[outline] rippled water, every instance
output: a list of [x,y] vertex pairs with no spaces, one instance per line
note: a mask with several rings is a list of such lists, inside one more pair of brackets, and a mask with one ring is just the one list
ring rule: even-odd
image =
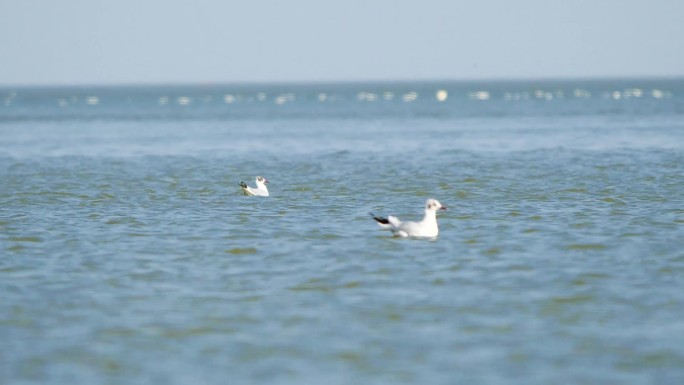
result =
[[[678,384],[684,382],[684,83],[680,81],[601,82],[278,86],[2,90],[5,104],[0,110],[0,383],[96,384],[100,383],[439,384],[464,383]],[[367,212],[417,219],[428,197],[435,197],[450,208],[439,216],[441,233],[435,241],[395,239],[374,224]],[[257,173],[270,179],[271,198],[240,196],[238,181],[252,182]]]

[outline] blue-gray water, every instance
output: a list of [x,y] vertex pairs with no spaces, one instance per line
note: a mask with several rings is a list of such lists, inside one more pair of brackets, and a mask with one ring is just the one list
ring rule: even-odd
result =
[[[618,80],[608,81],[357,84],[0,89],[0,383],[5,384],[651,384],[684,384],[684,80]],[[371,220],[368,211],[411,219],[421,217],[424,200],[433,196],[450,208],[439,216],[441,232],[437,241],[394,239]],[[238,182],[253,184],[255,174],[270,179],[270,199],[240,196]]]

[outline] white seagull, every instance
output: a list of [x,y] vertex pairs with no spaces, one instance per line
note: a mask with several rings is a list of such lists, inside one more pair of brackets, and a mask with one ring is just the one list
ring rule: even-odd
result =
[[427,199],[425,209],[425,214],[422,220],[417,222],[408,221],[404,222],[393,216],[389,216],[386,218],[375,216],[372,212],[370,214],[378,223],[381,227],[392,231],[395,236],[404,237],[424,237],[433,238],[438,236],[439,231],[436,216],[437,210],[444,210],[448,209],[435,199]]
[[270,182],[265,178],[261,176],[257,176],[255,180],[257,188],[250,187],[243,181],[240,182],[241,189],[245,195],[250,196],[265,196],[266,198],[269,194],[266,184]]

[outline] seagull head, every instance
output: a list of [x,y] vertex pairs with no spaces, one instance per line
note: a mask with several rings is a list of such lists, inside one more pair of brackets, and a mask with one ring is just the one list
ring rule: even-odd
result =
[[440,202],[434,199],[428,199],[426,202],[426,210],[435,212],[439,210],[447,210],[447,207],[442,205]]
[[257,176],[256,179],[256,183],[259,184],[266,184],[270,182],[265,178],[262,176]]

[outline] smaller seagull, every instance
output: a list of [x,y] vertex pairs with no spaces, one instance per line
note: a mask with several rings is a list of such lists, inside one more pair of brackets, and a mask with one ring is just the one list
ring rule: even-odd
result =
[[378,223],[381,227],[392,231],[395,236],[404,237],[420,237],[433,238],[438,236],[439,231],[436,216],[437,210],[444,210],[448,209],[435,199],[427,199],[425,209],[425,214],[422,220],[417,222],[410,221],[404,222],[393,216],[389,216],[386,218],[375,216],[372,212],[370,214]]
[[250,187],[243,181],[239,182],[244,195],[251,196],[265,196],[266,198],[269,194],[266,184],[270,182],[265,178],[261,176],[257,176],[255,180],[256,184],[256,188]]

